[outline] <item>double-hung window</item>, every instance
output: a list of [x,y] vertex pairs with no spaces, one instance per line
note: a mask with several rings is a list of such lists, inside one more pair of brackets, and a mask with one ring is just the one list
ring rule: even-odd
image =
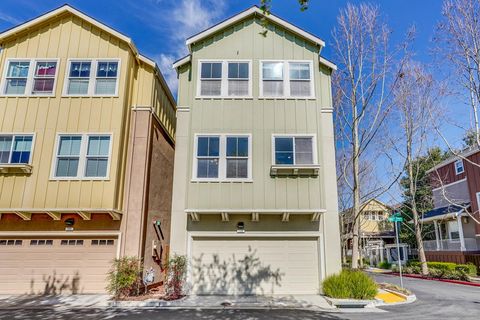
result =
[[67,75],[66,86],[63,92],[67,95],[78,96],[113,96],[117,94],[119,67],[119,60],[71,60],[69,63]]
[[26,96],[33,95],[50,95],[54,94],[57,74],[58,59],[48,60],[29,59],[21,60],[14,59],[16,60],[7,60],[6,72],[3,86],[2,93],[6,95]]
[[266,98],[270,97],[275,98],[312,98],[314,94],[312,65],[312,61],[261,61],[261,71],[260,92],[260,96]]
[[232,61],[222,60],[220,61],[199,61],[199,72],[200,76],[199,81],[198,97],[215,98],[231,97],[234,98],[251,96],[251,74],[250,61],[242,61],[244,60]]
[[250,135],[241,134],[237,135],[197,135],[195,139],[195,158],[193,172],[193,179],[197,181],[243,181],[251,179],[251,139]]
[[0,164],[29,164],[31,161],[32,144],[33,140],[33,135],[16,134],[14,135],[0,135]]
[[111,135],[105,134],[63,134],[58,137],[57,147],[53,172],[53,177],[61,179],[108,179],[108,171],[111,149]]
[[292,166],[299,165],[311,165],[316,163],[316,160],[314,150],[314,136],[274,136],[274,165],[288,165]]
[[25,61],[9,61],[8,64],[4,88],[4,94],[11,95],[24,95],[26,91],[27,83],[29,74],[30,62],[29,60]]
[[32,94],[52,94],[54,90],[55,79],[57,72],[57,61],[36,61],[35,71],[33,79],[33,85]]
[[455,161],[454,165],[455,167],[455,171],[456,175],[458,175],[464,172],[464,167],[463,160],[461,159],[456,161]]

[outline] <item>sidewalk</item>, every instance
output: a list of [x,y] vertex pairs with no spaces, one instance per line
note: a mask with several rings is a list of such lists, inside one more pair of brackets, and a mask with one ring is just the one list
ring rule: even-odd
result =
[[220,309],[227,308],[250,309],[272,309],[276,308],[281,309],[304,309],[330,311],[337,310],[329,304],[323,296],[317,295],[263,296],[243,296],[239,297],[227,296],[189,296],[179,300],[171,301],[166,301],[154,299],[139,301],[112,301],[108,295],[82,295],[60,296],[44,296],[22,295],[17,296],[7,295],[0,295],[0,309],[42,309],[65,308],[73,309],[92,308],[160,308],[183,309]]

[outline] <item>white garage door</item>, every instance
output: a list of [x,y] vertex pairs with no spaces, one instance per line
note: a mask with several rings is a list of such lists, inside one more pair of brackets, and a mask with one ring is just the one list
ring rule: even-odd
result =
[[17,294],[61,294],[84,293],[105,293],[106,275],[111,265],[111,261],[116,257],[117,239],[111,238],[40,238],[30,239],[11,238],[7,239],[0,239],[0,293]]
[[316,238],[221,238],[215,237],[207,238],[203,237],[199,238],[194,237],[192,242],[191,267],[191,282],[194,294],[219,294],[238,295],[261,294],[318,294],[319,288],[318,242]]

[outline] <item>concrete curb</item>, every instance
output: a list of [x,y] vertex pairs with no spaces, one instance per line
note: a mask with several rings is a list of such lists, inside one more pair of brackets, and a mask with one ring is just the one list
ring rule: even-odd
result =
[[[435,278],[431,277],[427,277],[419,275],[411,274],[402,274],[403,277],[419,279],[423,280],[436,281],[440,282],[451,283],[461,285],[465,285],[469,286],[480,287],[480,283],[475,283],[464,281],[448,279]],[[393,272],[389,275],[399,276],[399,273]]]
[[401,293],[393,290],[385,289],[381,289],[383,290],[402,297],[406,299],[406,301],[402,302],[390,303],[386,303],[382,301],[377,300],[377,304],[376,302],[375,305],[377,307],[384,307],[400,305],[413,303],[414,302],[418,299],[417,298],[415,294],[407,295]]

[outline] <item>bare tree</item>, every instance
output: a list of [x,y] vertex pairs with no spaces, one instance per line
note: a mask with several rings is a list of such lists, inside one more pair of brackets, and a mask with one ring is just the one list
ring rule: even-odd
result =
[[480,95],[480,0],[445,0],[442,9],[443,20],[439,23],[435,41],[437,45],[436,52],[441,59],[439,61],[439,67],[448,71],[457,82],[465,96],[467,103],[471,109],[473,121],[473,128],[475,144],[480,147],[480,125],[479,121]]
[[[404,162],[405,180],[408,185],[405,192],[406,200],[405,204],[411,212],[413,219],[416,242],[417,242],[418,254],[422,270],[422,274],[427,275],[428,271],[423,243],[422,234],[421,214],[419,208],[417,189],[417,183],[419,182],[420,166],[417,162],[420,157],[424,154],[429,145],[431,134],[435,125],[434,121],[438,121],[440,113],[439,100],[442,95],[442,91],[440,87],[434,79],[432,75],[425,71],[423,66],[410,60],[405,63],[400,77],[394,89],[395,113],[398,119],[396,119],[401,129],[398,133],[398,137],[392,144],[392,148]],[[432,117],[433,113],[438,116]]]
[[334,74],[333,82],[334,88],[334,103],[336,111],[337,139],[341,149],[343,144],[348,151],[348,156],[339,170],[346,184],[352,193],[352,214],[354,218],[352,234],[352,268],[358,268],[360,259],[359,241],[361,204],[361,179],[362,163],[365,159],[367,149],[372,145],[381,129],[391,109],[391,89],[396,80],[398,73],[393,69],[400,67],[394,61],[395,52],[390,47],[390,31],[387,26],[382,20],[378,7],[368,4],[353,5],[349,3],[346,8],[340,11],[337,21],[337,25],[333,31],[334,48],[339,71]]

